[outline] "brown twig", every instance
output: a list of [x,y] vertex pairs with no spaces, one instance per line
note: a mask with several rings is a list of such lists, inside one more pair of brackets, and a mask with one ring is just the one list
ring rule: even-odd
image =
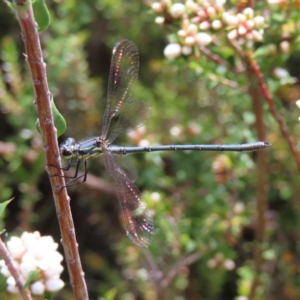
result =
[[[262,271],[264,261],[262,255],[262,245],[265,240],[266,220],[267,205],[268,195],[268,155],[267,151],[257,151],[257,173],[256,206],[257,215],[256,230],[256,240],[258,241],[258,245],[255,251],[254,256],[254,262],[257,275],[253,280],[249,296],[249,300],[255,299],[256,290],[260,283],[258,274],[259,275]],[[256,117],[256,121],[255,123],[257,135],[259,140],[266,140],[265,133],[265,125],[263,119],[263,104],[260,87],[257,83],[256,77],[248,63],[247,66],[247,70],[246,74],[248,79],[249,85],[249,93],[252,99],[253,106],[253,110]]]
[[32,299],[30,293],[28,289],[24,289],[24,282],[20,274],[15,265],[14,261],[1,238],[0,239],[0,255],[4,260],[7,267],[10,273],[13,277],[16,283],[16,287],[17,287],[22,298],[22,299],[26,300],[30,300]]
[[201,252],[198,252],[191,254],[188,256],[183,258],[170,270],[166,276],[161,282],[161,286],[164,290],[167,287],[174,278],[180,269],[183,267],[191,264],[198,260],[202,255],[202,253]]
[[217,65],[221,65],[225,67],[228,71],[230,71],[235,74],[239,74],[244,73],[245,70],[241,68],[235,68],[229,65],[228,62],[223,59],[219,56],[214,53],[204,46],[199,46],[200,51],[207,56],[210,60],[214,61]]
[[15,9],[17,14],[21,28],[27,55],[27,59],[31,72],[35,95],[35,103],[37,107],[38,114],[46,158],[46,162],[47,166],[57,166],[56,168],[52,167],[47,168],[49,173],[59,175],[50,178],[59,223],[62,237],[62,242],[64,249],[72,287],[74,292],[75,298],[79,300],[88,300],[88,295],[87,290],[78,250],[78,246],[76,241],[75,232],[70,206],[70,200],[64,187],[65,183],[61,169],[61,165],[57,140],[56,131],[54,125],[50,102],[50,94],[47,81],[45,66],[43,59],[39,38],[37,30],[37,25],[34,19],[33,12],[30,0],[19,0],[14,3],[27,8],[22,10]]
[[295,160],[299,173],[300,171],[300,156],[298,152],[297,153],[296,145],[292,136],[289,134],[288,129],[280,115],[277,111],[271,95],[267,86],[267,85],[264,80],[263,75],[258,65],[256,60],[252,57],[250,57],[247,62],[253,73],[253,74],[256,78],[257,82],[262,93],[269,106],[270,111],[278,124],[280,129],[283,136],[287,141]]

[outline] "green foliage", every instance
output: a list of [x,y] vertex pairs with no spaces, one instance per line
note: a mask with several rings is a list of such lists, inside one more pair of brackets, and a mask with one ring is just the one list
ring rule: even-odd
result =
[[32,3],[35,19],[38,25],[38,31],[40,32],[46,29],[47,29],[50,24],[51,18],[50,20],[50,15],[48,9],[46,5],[45,0],[34,0]]
[[[228,154],[175,152],[171,153],[151,153],[136,155],[129,158],[138,170],[139,177],[136,183],[143,193],[143,198],[155,214],[156,232],[149,250],[142,251],[132,245],[121,228],[117,200],[112,194],[85,184],[70,189],[72,208],[80,250],[91,299],[152,299],[161,292],[159,288],[167,277],[171,281],[162,288],[165,299],[189,299],[189,291],[199,298],[224,300],[248,294],[254,276],[253,255],[257,245],[247,238],[247,233],[252,237],[256,216],[256,153],[232,153]],[[124,145],[134,145],[144,139],[153,144],[187,143],[237,143],[257,140],[252,102],[247,92],[248,80],[244,74],[235,74],[206,58],[183,57],[171,62],[164,61],[163,52],[166,41],[149,8],[140,1],[47,1],[52,23],[40,36],[46,62],[49,85],[57,108],[67,121],[68,127],[61,141],[70,135],[78,140],[99,135],[105,105],[111,50],[117,40],[124,38],[132,39],[139,48],[141,59],[139,79],[132,98],[148,102],[152,108],[152,116],[143,133],[135,132],[133,136],[122,136],[115,142]],[[36,229],[54,236],[58,243],[60,236],[45,165],[41,136],[34,130],[37,116],[33,103],[34,97],[30,74],[26,63],[18,23],[1,32],[0,41],[1,60],[0,85],[0,140],[12,150],[6,152],[0,151],[0,203],[13,196],[17,199],[6,208],[6,228],[9,233],[17,230]],[[279,262],[275,272],[278,280],[299,296],[300,292],[295,277],[300,275],[297,264],[299,220],[298,193],[298,178],[295,165],[287,146],[265,104],[265,121],[272,146],[268,151],[270,158],[269,190],[270,204],[267,221],[268,236],[272,242],[263,245],[263,256],[271,263]],[[298,112],[287,98],[292,93],[289,87],[273,74],[274,67],[285,68],[288,56],[279,52],[282,27],[286,21],[281,12],[273,8],[274,13],[270,14],[265,43],[257,44],[255,54],[271,91],[275,94],[276,106],[286,120],[289,131],[299,140]],[[239,63],[230,47],[217,43],[210,49],[232,65]],[[100,158],[90,162],[89,173],[104,178],[101,184],[109,189],[109,182]],[[58,296],[62,299],[72,299],[72,291],[66,287]],[[218,174],[215,168],[216,162],[226,165],[227,174]],[[229,271],[223,266],[228,259],[236,262],[236,269]],[[269,273],[263,288],[266,294],[273,274]],[[291,10],[291,22],[299,18],[299,10]],[[200,256],[189,264],[180,265],[196,253]],[[299,51],[299,40],[292,43],[292,51]],[[237,84],[235,89],[224,83],[224,78]],[[59,136],[65,130],[55,122]],[[275,54],[270,53],[270,44],[275,44]],[[276,94],[282,86],[286,87],[281,94]],[[35,10],[35,17],[42,16],[40,11]],[[171,31],[175,24],[170,24],[166,30]],[[209,261],[217,262],[213,268]],[[1,291],[0,299],[7,295]],[[224,258],[216,259],[221,252]],[[235,286],[232,292],[227,286]],[[40,29],[45,26],[38,21]],[[65,273],[65,281],[69,280]]]

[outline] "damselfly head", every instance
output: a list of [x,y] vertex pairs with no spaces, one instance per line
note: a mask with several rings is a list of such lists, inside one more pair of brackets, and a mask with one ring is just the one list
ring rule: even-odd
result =
[[61,155],[66,159],[71,159],[74,153],[74,147],[76,143],[76,141],[72,138],[68,138],[65,142],[65,143],[61,145],[60,150]]

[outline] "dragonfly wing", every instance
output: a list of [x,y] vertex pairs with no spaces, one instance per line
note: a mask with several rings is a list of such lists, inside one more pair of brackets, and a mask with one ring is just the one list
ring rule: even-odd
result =
[[123,107],[120,112],[119,118],[117,123],[110,135],[108,141],[111,144],[114,139],[121,133],[128,132],[133,130],[144,125],[149,119],[151,115],[151,109],[149,105],[145,102],[141,101],[135,101],[129,100]]
[[107,135],[108,130],[111,120],[119,111],[123,103],[127,101],[131,98],[133,87],[136,81],[138,76],[139,64],[139,55],[138,50],[134,43],[125,39],[118,42],[113,49],[112,53],[112,57],[110,71],[108,88],[107,103],[103,119],[102,130],[102,136],[104,139]]
[[126,233],[130,240],[139,247],[146,247],[150,244],[154,231],[154,225],[151,212],[141,198],[141,193],[131,180],[126,172],[116,163],[114,155],[107,150],[104,154],[104,160],[106,169],[109,175],[115,180],[118,199],[120,204],[123,222]]

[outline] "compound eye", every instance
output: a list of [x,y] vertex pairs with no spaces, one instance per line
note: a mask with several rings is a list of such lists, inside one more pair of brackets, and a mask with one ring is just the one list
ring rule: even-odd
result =
[[67,159],[71,158],[72,156],[72,151],[68,149],[64,148],[63,148],[61,152],[62,156]]

